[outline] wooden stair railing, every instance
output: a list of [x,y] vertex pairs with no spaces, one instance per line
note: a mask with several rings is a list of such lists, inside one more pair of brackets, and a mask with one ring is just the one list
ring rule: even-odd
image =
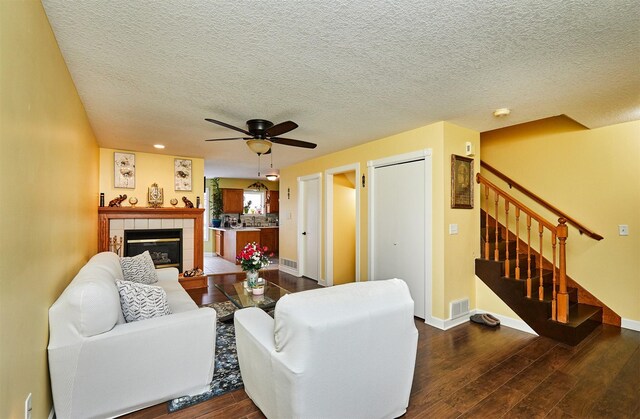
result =
[[562,211],[541,198],[537,195],[507,176],[484,161],[481,161],[481,167],[492,173],[507,183],[510,188],[514,187],[520,191],[525,195],[557,215],[560,217],[565,219],[567,223],[572,225],[577,228],[579,232],[595,240],[599,241],[603,239],[601,235],[596,233]]
[[[539,254],[543,255],[544,245],[543,237],[545,228],[552,235],[550,240],[552,257],[552,291],[551,300],[552,320],[567,324],[569,315],[569,296],[567,290],[566,267],[566,242],[568,235],[567,220],[562,216],[558,221],[559,225],[554,225],[478,173],[475,180],[484,188],[485,208],[485,235],[484,258],[491,260],[490,247],[489,226],[490,203],[489,199],[491,190],[493,191],[495,230],[495,246],[493,260],[499,261],[499,213],[500,199],[504,200],[505,238],[505,273],[508,278],[510,274],[509,233],[509,215],[510,205],[515,208],[516,253],[515,258],[515,279],[521,279],[520,254],[520,218],[521,212],[526,214],[526,234],[527,274],[526,281],[527,297],[532,299],[532,279],[531,236],[532,220],[537,223],[539,239]],[[539,280],[538,298],[541,302],[546,297],[542,279]],[[543,275],[542,262],[539,265],[540,279]]]

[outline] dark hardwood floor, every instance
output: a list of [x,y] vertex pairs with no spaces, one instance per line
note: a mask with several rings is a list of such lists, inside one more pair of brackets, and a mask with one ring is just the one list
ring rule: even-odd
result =
[[[577,347],[569,347],[544,337],[538,337],[506,327],[491,329],[485,326],[469,323],[444,331],[429,326],[419,319],[415,319],[419,335],[416,366],[409,408],[403,418],[543,418],[640,418],[640,333],[605,325],[599,327]],[[130,418],[264,418],[243,390],[238,390],[168,415],[165,402],[126,416]],[[314,281],[296,277],[277,271],[267,271],[266,277],[293,292],[320,287]],[[189,292],[197,304],[205,304],[227,299],[211,285],[208,290],[196,290]],[[215,276],[216,281],[235,281],[244,278],[243,273]]]

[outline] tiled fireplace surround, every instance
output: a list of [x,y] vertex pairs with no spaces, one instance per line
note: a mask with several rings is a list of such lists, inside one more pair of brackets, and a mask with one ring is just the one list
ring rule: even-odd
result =
[[99,212],[99,218],[98,251],[109,251],[109,237],[124,237],[124,230],[161,229],[182,229],[182,266],[184,271],[196,267],[203,268],[203,209],[179,208],[147,208],[125,207],[100,207]]

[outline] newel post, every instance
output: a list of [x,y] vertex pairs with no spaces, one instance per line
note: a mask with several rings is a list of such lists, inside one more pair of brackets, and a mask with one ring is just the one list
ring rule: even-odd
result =
[[567,292],[566,269],[566,240],[568,236],[568,228],[566,224],[567,220],[561,217],[558,221],[559,223],[556,229],[559,242],[559,290],[557,294],[557,320],[563,323],[567,323],[569,314],[569,297]]

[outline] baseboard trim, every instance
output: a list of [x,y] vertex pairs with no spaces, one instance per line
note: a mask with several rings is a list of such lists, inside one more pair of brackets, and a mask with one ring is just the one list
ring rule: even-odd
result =
[[622,318],[621,321],[621,327],[623,328],[640,332],[640,321]]
[[299,271],[296,269],[291,268],[283,265],[284,264],[279,264],[278,269],[283,272],[297,277],[300,277]]
[[[518,330],[538,336],[536,332],[523,321],[519,319],[514,319],[509,317],[496,314],[483,310],[471,310],[468,315],[461,316],[455,319],[447,319],[445,320],[431,316],[425,319],[425,323],[442,330],[447,330],[470,321],[470,317],[478,312],[487,313],[491,314],[500,320],[501,326],[505,326],[514,329]],[[640,322],[637,322],[640,326]]]
[[215,254],[212,252],[204,252],[204,256],[207,257],[213,257]]
[[441,330],[448,330],[452,328],[468,322],[470,316],[473,312],[468,313],[470,314],[453,319],[446,319],[446,320],[438,318],[431,316],[425,319],[425,323],[429,325],[437,328]]

